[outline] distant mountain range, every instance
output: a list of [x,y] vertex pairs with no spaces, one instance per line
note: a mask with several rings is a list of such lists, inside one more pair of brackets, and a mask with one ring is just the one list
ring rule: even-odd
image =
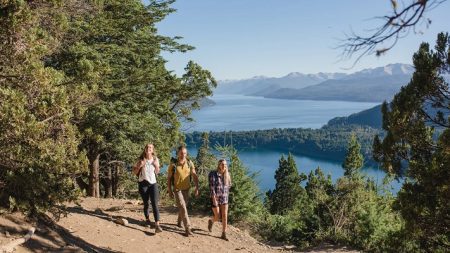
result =
[[340,73],[324,73],[312,74],[292,73],[280,78],[271,78],[262,76],[241,80],[221,81],[215,91],[216,94],[238,94],[252,96],[260,96],[269,98],[288,99],[311,100],[335,100],[352,101],[381,102],[385,100],[390,100],[394,94],[398,92],[400,88],[408,83],[415,69],[410,65],[398,63],[372,69],[367,69],[350,74]]

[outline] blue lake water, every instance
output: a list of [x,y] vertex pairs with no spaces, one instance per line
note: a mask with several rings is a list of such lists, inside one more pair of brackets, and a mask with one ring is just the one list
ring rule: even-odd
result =
[[[193,113],[193,117],[197,122],[183,125],[185,132],[196,131],[229,131],[250,130],[280,128],[320,128],[332,118],[339,116],[346,116],[376,106],[378,103],[368,103],[337,101],[284,100],[236,95],[217,95],[211,98],[217,103],[213,106],[207,107]],[[258,181],[259,187],[264,192],[275,187],[274,174],[281,156],[283,152],[271,150],[267,147],[263,149],[249,150],[239,150],[239,157],[252,172],[259,172]],[[331,175],[334,180],[342,176],[343,172],[340,162],[323,159],[318,159],[302,155],[294,155],[298,170],[306,174],[319,167],[327,174]],[[365,167],[361,170],[381,184],[384,177],[384,172],[377,168]],[[188,147],[189,154],[195,158],[197,150],[192,147]],[[393,183],[393,192],[399,191],[400,183]]]
[[253,130],[279,128],[320,128],[331,119],[338,116],[346,116],[378,105],[377,103],[336,101],[289,100],[246,96],[240,95],[216,95],[211,98],[217,105],[202,108],[201,110],[194,111],[192,115],[196,122],[184,124],[183,130],[187,132],[196,131]]
[[[278,167],[278,162],[282,154],[287,158],[287,154],[279,151],[269,150],[259,150],[242,150],[238,153],[240,158],[246,167],[252,172],[258,172],[257,179],[258,185],[261,191],[264,192],[275,187],[275,178],[274,180],[275,171]],[[334,161],[319,159],[298,155],[293,155],[299,173],[304,173],[307,175],[318,167],[327,175],[328,173],[332,178],[334,180],[344,175],[344,171],[341,166],[341,163]],[[382,184],[385,173],[381,169],[370,167],[363,167],[362,173],[372,178],[380,185]],[[391,183],[391,192],[397,192],[400,188],[401,184],[395,181]],[[195,157],[197,153],[197,149],[188,146],[188,151],[191,157]]]

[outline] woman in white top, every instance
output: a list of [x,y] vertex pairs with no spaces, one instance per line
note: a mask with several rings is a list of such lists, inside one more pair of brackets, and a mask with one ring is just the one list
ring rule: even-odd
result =
[[144,213],[147,223],[150,224],[149,213],[150,213],[149,206],[151,200],[152,208],[156,226],[155,233],[163,232],[158,221],[160,220],[158,207],[159,193],[156,177],[160,170],[159,161],[154,152],[154,144],[147,144],[145,147],[140,159],[133,168],[133,173],[139,176],[139,192],[142,198],[144,205]]

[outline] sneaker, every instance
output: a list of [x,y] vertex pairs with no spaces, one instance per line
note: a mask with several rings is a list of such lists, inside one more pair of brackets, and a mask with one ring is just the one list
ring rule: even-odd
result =
[[162,227],[158,225],[157,227],[156,225],[155,233],[159,233],[163,232],[162,228],[160,228]]
[[226,241],[230,241],[229,240],[227,237],[225,232],[222,232],[222,234],[220,238]]
[[210,219],[208,221],[208,228],[209,232],[212,232],[213,225],[213,221]]

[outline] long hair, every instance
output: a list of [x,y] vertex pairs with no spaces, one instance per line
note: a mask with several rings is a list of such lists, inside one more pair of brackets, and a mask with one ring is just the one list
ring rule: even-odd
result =
[[156,154],[154,146],[154,144],[150,143],[148,144],[146,144],[144,148],[142,153],[141,154],[139,158],[140,160],[144,160],[146,156],[146,152],[148,148],[149,145],[153,145],[153,150],[152,154],[154,158],[156,158]]
[[[225,168],[224,174],[223,172],[224,178],[224,182],[226,186],[232,185],[231,184],[231,177],[228,170],[228,166],[223,168]],[[223,159],[220,159],[218,162],[217,171],[219,171],[221,163],[227,160]]]

